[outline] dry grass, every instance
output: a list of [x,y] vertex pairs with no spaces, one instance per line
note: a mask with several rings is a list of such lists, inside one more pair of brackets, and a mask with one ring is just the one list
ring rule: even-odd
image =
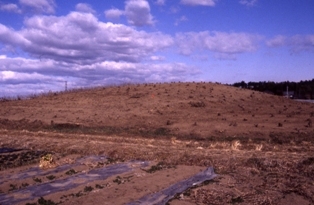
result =
[[210,83],[172,83],[170,84],[157,84],[131,85],[84,90],[37,97],[29,100],[5,101],[0,102],[0,147],[12,147],[36,150],[43,150],[48,153],[57,153],[61,156],[78,155],[106,155],[114,162],[133,160],[135,159],[162,162],[166,165],[213,166],[219,177],[209,184],[193,188],[181,199],[196,204],[287,204],[287,199],[296,204],[314,204],[314,198],[314,161],[312,155],[314,147],[312,120],[314,111],[313,105],[256,92]]

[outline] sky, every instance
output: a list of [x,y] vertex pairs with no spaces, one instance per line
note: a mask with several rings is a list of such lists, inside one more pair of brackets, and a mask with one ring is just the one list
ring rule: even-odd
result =
[[231,84],[242,81],[272,81],[276,82],[310,80],[314,78],[314,0],[100,0],[67,1],[63,0],[0,0],[0,97],[36,94],[65,90],[65,83],[68,89],[135,83],[203,81]]

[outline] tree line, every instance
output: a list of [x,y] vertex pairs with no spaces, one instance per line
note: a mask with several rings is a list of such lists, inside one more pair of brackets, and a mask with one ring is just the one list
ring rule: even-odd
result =
[[291,98],[298,99],[314,99],[314,79],[310,80],[308,80],[297,82],[292,82],[288,81],[280,82],[265,81],[257,82],[249,82],[247,83],[244,81],[234,83],[233,86],[238,87],[249,89],[257,91],[264,92],[276,95],[283,96],[287,96]]

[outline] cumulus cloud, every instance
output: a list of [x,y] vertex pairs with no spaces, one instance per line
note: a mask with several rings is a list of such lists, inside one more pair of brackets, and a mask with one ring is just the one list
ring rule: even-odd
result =
[[314,35],[296,35],[288,37],[289,36],[278,35],[273,38],[266,41],[266,45],[270,47],[280,47],[285,46],[289,47],[291,53],[297,53],[305,51],[314,51]]
[[156,0],[155,4],[156,3],[158,5],[165,5],[165,0]]
[[129,23],[132,25],[138,26],[153,25],[154,23],[153,17],[150,12],[150,8],[149,3],[145,0],[127,0],[125,6],[125,14]]
[[181,0],[181,2],[180,3],[185,5],[198,6],[214,6],[216,5],[216,1],[218,0]]
[[308,51],[314,52],[314,35],[296,35],[289,38],[288,43],[288,44],[291,48],[292,53],[293,52],[297,52]]
[[24,7],[28,9],[29,9],[34,12],[45,13],[54,13],[55,11],[56,4],[55,4],[54,0],[19,0],[19,3]]
[[171,13],[175,14],[178,13],[180,11],[180,7],[176,6],[172,6],[172,8],[171,6],[169,10],[170,12]]
[[0,23],[0,43],[2,43],[6,45],[15,46],[25,46],[30,43],[21,35],[17,32],[16,32],[12,29],[7,27],[4,25]]
[[152,56],[151,55],[150,60],[155,61],[161,61],[165,60],[165,57],[163,56],[154,56],[156,55]]
[[215,53],[216,55],[219,54],[219,56],[228,56],[246,52],[254,52],[257,48],[257,41],[261,38],[257,35],[250,34],[244,33],[231,33],[212,31],[214,32],[205,31],[196,33],[198,32],[178,33],[176,36],[176,41],[179,48],[179,52],[184,55],[189,55],[197,49],[207,50]]
[[11,84],[21,84],[19,83],[28,84],[32,84],[40,82],[44,80],[47,80],[49,77],[36,73],[37,72],[31,73],[20,72],[8,71],[0,71],[0,83],[3,82],[5,82]]
[[75,8],[76,8],[77,11],[89,13],[96,13],[90,5],[85,3],[80,3],[78,4],[77,4]]
[[[118,19],[120,16],[125,15],[129,24],[139,27],[145,26],[148,25],[153,25],[154,23],[154,19],[150,12],[150,6],[147,0],[127,0],[125,3],[125,9],[123,10],[115,9],[110,9],[105,11],[105,15],[107,19]],[[159,3],[162,2],[161,0]]]
[[[25,84],[34,83],[27,87],[34,89],[36,92],[49,91],[48,87],[54,87],[58,90],[62,90],[62,86],[59,81],[69,81],[69,87],[80,87],[101,85],[113,83],[132,82],[142,82],[160,79],[164,81],[179,79],[183,80],[185,76],[190,76],[196,73],[196,69],[183,64],[173,63],[163,63],[163,57],[155,54],[165,49],[174,45],[174,40],[171,36],[158,32],[151,32],[139,31],[132,27],[120,24],[107,23],[99,21],[92,13],[78,12],[72,12],[65,16],[45,16],[39,15],[25,19],[23,27],[19,30],[15,30],[4,25],[0,24],[0,44],[13,47],[29,58],[19,57],[14,58],[3,55],[0,56],[0,84],[3,92],[10,93],[13,88],[18,88],[18,83]],[[20,89],[24,93],[33,93],[33,90]]]
[[286,41],[286,37],[281,35],[277,35],[279,36],[276,36],[273,38],[266,41],[266,45],[270,47],[277,47],[285,45]]
[[258,0],[240,0],[239,3],[246,6],[252,6],[256,5],[256,2],[257,4]]
[[172,45],[173,41],[172,37],[158,32],[149,33],[142,31],[138,31],[130,27],[124,25],[118,24],[100,22],[93,14],[89,13],[72,12],[66,16],[57,17],[55,16],[35,16],[25,20],[23,29],[16,31],[12,30],[1,24],[0,25],[0,42],[14,46],[19,48],[33,56],[52,59],[80,64],[87,64],[99,61],[109,60],[118,61],[129,61],[134,62],[139,61],[154,52]]
[[43,61],[21,58],[8,58],[4,59],[0,59],[0,63],[4,68],[0,68],[0,83],[2,87],[0,95],[4,93],[8,93],[21,94],[16,92],[16,89],[22,84],[30,84],[19,91],[24,94],[30,94],[42,92],[47,92],[55,87],[58,90],[62,90],[64,85],[63,81],[68,81],[68,85],[69,89],[81,87],[87,87],[101,85],[126,83],[127,82],[146,82],[183,80],[190,76],[199,74],[199,70],[182,63],[142,63],[122,62],[110,61],[96,62],[92,64],[84,65],[76,65],[69,63],[63,63],[53,60],[47,60]]
[[120,16],[124,15],[124,11],[122,10],[117,9],[113,8],[115,9],[110,9],[105,11],[105,15],[107,19],[119,19],[120,17]]
[[21,13],[21,9],[15,4],[11,4],[13,3],[9,4],[0,5],[0,10],[4,11],[17,13]]
[[178,19],[176,19],[175,24],[177,27],[181,22],[188,21],[188,18],[186,16],[182,16]]

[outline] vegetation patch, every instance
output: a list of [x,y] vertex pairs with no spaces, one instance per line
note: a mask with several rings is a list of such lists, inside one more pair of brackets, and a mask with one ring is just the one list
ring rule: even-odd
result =
[[38,204],[41,205],[57,205],[57,203],[56,203],[51,200],[47,200],[42,197],[41,196],[38,200]]
[[84,191],[85,192],[91,192],[93,189],[93,187],[89,186],[85,186]]
[[170,132],[171,131],[166,128],[161,127],[159,128],[154,131],[154,135],[158,135],[158,136],[162,135],[165,136],[169,134]]
[[197,101],[199,102],[189,102],[190,106],[193,107],[198,108],[205,107],[205,103],[201,101]]
[[47,179],[52,180],[56,178],[54,175],[53,175],[46,176]]
[[33,178],[34,181],[38,183],[41,183],[43,181],[39,178]]
[[114,183],[121,184],[123,181],[121,177],[119,176],[117,176],[116,179],[113,180]]
[[163,170],[164,169],[175,168],[175,166],[169,165],[164,162],[159,162],[158,164],[151,166],[148,170],[144,169],[141,169],[148,173],[153,173],[157,171]]
[[244,202],[243,198],[241,196],[237,196],[239,197],[232,198],[230,202],[232,204],[240,203]]
[[130,179],[134,176],[123,177],[117,176],[113,181],[113,182],[119,184],[117,185],[125,183],[126,182],[130,182]]
[[12,191],[17,189],[17,186],[13,184],[10,184],[10,188],[9,191]]
[[74,169],[71,169],[69,170],[64,174],[69,175],[73,175],[77,173]]
[[103,189],[105,186],[97,184],[96,183],[95,188],[99,189]]
[[42,155],[46,153],[43,151],[35,151],[21,150],[17,150],[9,153],[0,153],[0,171],[3,170],[10,168],[17,167],[30,164],[37,163]]

